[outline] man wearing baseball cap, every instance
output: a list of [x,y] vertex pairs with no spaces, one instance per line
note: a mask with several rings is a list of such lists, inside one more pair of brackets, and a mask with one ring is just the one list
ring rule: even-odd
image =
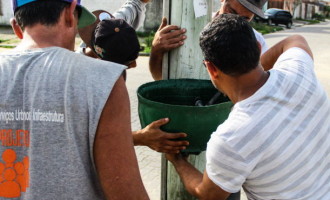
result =
[[124,19],[133,29],[137,30],[143,23],[145,19],[146,5],[152,0],[127,0],[117,11],[112,14],[104,10],[96,10],[92,12],[98,19],[92,24],[83,28],[78,28],[79,34],[83,41],[80,46],[77,52],[84,54],[88,56],[97,58],[97,56],[91,48],[90,43],[91,37],[95,28],[100,21],[107,18]]
[[[163,57],[165,53],[171,50],[182,46],[186,38],[183,34],[185,33],[185,29],[180,29],[174,25],[167,25],[167,21],[165,19],[156,33],[153,42],[149,65],[150,71],[154,79],[158,80],[162,79],[162,69]],[[268,0],[221,0],[221,7],[215,16],[227,13],[236,14],[243,17],[248,21],[251,21],[255,15],[264,18],[264,14],[262,9],[265,4]],[[261,33],[260,33],[253,29],[256,37],[261,46],[261,56],[268,50],[268,47]]]
[[129,99],[122,74],[126,67],[122,65],[91,58],[73,52],[78,26],[82,27],[94,23],[95,17],[89,12],[76,0],[14,0],[13,4],[15,19],[11,21],[15,33],[21,40],[20,44],[13,50],[0,54],[0,118],[1,136],[0,151],[2,167],[1,172],[0,198],[41,199],[149,199],[141,179],[132,140],[130,121]]
[[[95,57],[105,60],[125,65],[129,68],[136,67],[136,59],[137,59],[140,47],[136,33],[133,27],[129,23],[122,19],[114,18],[109,12],[102,10],[97,10],[92,12],[97,18],[96,22],[86,27],[79,29],[79,34],[86,45],[92,50],[93,54],[89,53],[88,56]],[[133,137],[133,141],[135,145],[147,146],[156,151],[166,153],[174,153],[186,148],[189,143],[183,140],[177,141],[172,141],[174,139],[187,137],[185,133],[171,133],[165,132],[160,129],[161,126],[169,122],[169,119],[164,118],[155,121],[151,123],[143,129],[132,132]]]

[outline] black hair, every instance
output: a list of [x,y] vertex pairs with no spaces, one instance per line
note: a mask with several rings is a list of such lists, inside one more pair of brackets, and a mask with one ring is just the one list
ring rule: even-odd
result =
[[200,44],[205,60],[213,63],[219,70],[228,75],[235,76],[241,75],[250,71],[258,66],[260,56],[260,52],[254,32],[252,28],[244,18],[233,14],[222,14],[213,19],[203,30],[200,35]]
[[[32,26],[38,23],[43,24],[41,25],[51,26],[56,24],[59,20],[61,14],[66,7],[70,6],[70,3],[62,1],[54,0],[43,0],[41,1],[35,1],[22,6],[16,9],[14,14],[17,22],[20,27],[24,30],[24,28],[28,26]],[[81,12],[81,10],[78,6],[78,15],[79,17],[79,12]]]

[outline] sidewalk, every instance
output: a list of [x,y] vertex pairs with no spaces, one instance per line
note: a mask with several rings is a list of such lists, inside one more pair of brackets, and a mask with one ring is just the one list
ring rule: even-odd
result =
[[[160,200],[161,164],[161,154],[152,150],[147,147],[139,146],[135,148],[136,152],[140,170],[143,182],[149,195],[151,200]],[[144,83],[153,81],[153,80],[148,68],[149,57],[140,56],[137,60],[137,67],[127,71],[127,78],[126,83],[129,94],[131,106],[131,116],[132,130],[136,130],[141,129],[140,123],[138,115],[138,102],[136,92],[137,88]]]
[[292,22],[293,20],[293,26],[296,27],[300,27],[304,25],[309,24],[309,22],[300,20],[293,19]]

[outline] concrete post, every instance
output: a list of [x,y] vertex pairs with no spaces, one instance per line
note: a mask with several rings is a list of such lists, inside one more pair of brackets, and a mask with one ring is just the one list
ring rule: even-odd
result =
[[[163,14],[167,17],[170,24],[176,25],[187,29],[187,38],[183,46],[168,53],[164,58],[163,67],[163,79],[177,79],[182,78],[205,79],[209,79],[207,72],[202,63],[203,57],[199,44],[199,36],[201,31],[207,23],[211,20],[212,8],[212,4],[213,0],[204,0],[207,4],[207,15],[196,18],[194,8],[194,0],[164,0],[163,5]],[[167,162],[163,156],[162,161],[162,174],[161,197],[162,200],[187,200],[194,199],[185,189],[172,164]],[[205,151],[198,155],[189,155],[189,162],[202,172],[204,171],[206,162],[205,157]],[[235,196],[239,198],[239,194]]]

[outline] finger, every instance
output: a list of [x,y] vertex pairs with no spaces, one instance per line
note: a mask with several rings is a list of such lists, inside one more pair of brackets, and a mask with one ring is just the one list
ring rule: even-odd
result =
[[167,44],[174,44],[178,43],[183,42],[184,39],[185,41],[186,37],[187,36],[180,36],[180,37],[169,39],[167,40]]
[[162,21],[161,25],[160,25],[158,30],[160,30],[164,28],[166,25],[167,27],[167,19],[168,18],[164,17],[163,16]]
[[167,140],[163,142],[164,146],[166,146],[176,148],[185,149],[187,145],[188,147],[189,143],[188,141],[177,141]]
[[163,33],[161,34],[162,42],[167,43],[168,43],[168,40],[176,39],[183,40],[187,38],[187,36],[179,30],[176,30],[171,32],[165,33]]
[[164,146],[160,149],[164,151],[165,150],[177,151],[186,149],[186,147],[184,146],[174,147],[176,146]]
[[174,154],[172,153],[176,154],[181,152],[180,151],[184,150],[186,148],[180,148],[168,146],[163,147],[165,148],[159,149],[158,153],[159,152],[166,153],[170,153]]
[[185,133],[167,133],[163,136],[167,139],[175,139],[187,137],[187,134]]
[[181,27],[179,27],[175,25],[168,25],[164,27],[162,27],[164,28],[160,30],[160,33],[165,34],[170,32],[177,31],[182,32],[180,28]]
[[168,51],[172,50],[173,49],[177,48],[183,45],[185,43],[182,41],[180,42],[175,44],[167,45],[163,48],[166,49]]
[[163,153],[174,154],[176,154],[180,153],[180,150],[164,150],[159,152]]
[[164,150],[159,152],[164,153],[166,153],[168,155],[179,154],[180,152],[180,150]]
[[154,128],[158,128],[163,125],[168,123],[169,122],[169,118],[165,118],[158,120],[151,123],[150,126]]
[[167,146],[163,146],[160,148],[150,148],[158,152],[165,153],[178,153],[182,150],[187,149],[184,147],[177,147]]

